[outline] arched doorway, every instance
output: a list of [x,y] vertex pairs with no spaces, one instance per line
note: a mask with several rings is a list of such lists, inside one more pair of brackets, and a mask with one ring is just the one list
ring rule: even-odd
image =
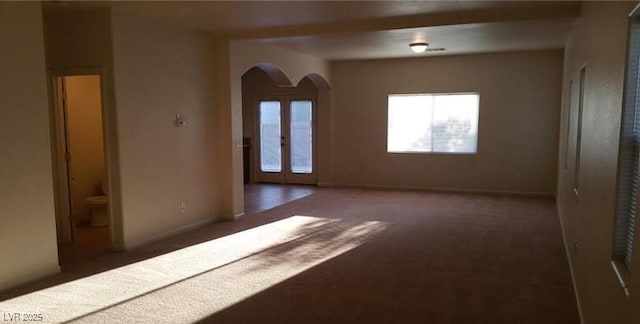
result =
[[[311,194],[318,183],[323,152],[320,144],[322,124],[327,123],[328,118],[321,119],[322,103],[327,103],[328,83],[318,74],[310,74],[302,78],[297,85],[293,85],[286,75],[275,65],[263,63],[255,66],[242,75],[243,142],[244,181],[245,185],[245,211],[249,214],[273,207]],[[306,186],[288,186],[293,184]],[[321,141],[326,145],[328,141]]]
[[318,103],[319,91],[317,82],[322,86],[323,77],[313,74],[305,77],[294,87],[286,76],[274,65],[260,64],[247,71],[242,77],[243,115],[243,129],[245,164],[245,183],[317,184],[318,178],[318,113],[319,107]]

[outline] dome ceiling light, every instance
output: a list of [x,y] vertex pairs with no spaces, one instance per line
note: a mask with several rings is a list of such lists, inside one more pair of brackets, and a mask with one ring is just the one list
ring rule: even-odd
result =
[[412,42],[414,43],[410,43],[409,46],[415,53],[422,53],[426,51],[428,49],[429,45],[428,43],[424,42]]

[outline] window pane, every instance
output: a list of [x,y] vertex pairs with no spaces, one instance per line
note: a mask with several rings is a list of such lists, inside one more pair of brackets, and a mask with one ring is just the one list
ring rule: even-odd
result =
[[473,153],[476,152],[477,142],[478,107],[478,95],[442,95],[434,96],[433,141],[433,151],[438,152]]
[[428,152],[432,150],[431,126],[432,113],[431,110],[433,100],[431,96],[423,95],[390,95],[388,99],[388,152]]
[[260,159],[261,171],[266,172],[281,172],[281,128],[280,101],[262,101],[259,106],[260,112]]
[[312,118],[312,105],[311,101],[306,100],[304,101],[291,101],[291,121],[290,125],[291,139],[291,173],[312,173]]
[[447,94],[439,95],[417,94],[415,95],[389,95],[388,100],[388,152],[431,152],[454,153],[477,153],[479,94]]

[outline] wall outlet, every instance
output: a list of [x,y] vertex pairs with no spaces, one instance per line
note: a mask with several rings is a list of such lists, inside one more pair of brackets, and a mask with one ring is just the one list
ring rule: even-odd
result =
[[183,203],[180,204],[180,207],[181,213],[185,213],[187,210],[187,204],[183,202]]

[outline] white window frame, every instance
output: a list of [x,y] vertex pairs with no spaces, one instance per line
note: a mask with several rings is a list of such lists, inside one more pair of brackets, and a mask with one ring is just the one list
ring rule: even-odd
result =
[[389,119],[389,106],[387,103],[387,154],[416,154],[439,155],[477,155],[479,150],[480,116],[480,99],[481,97],[479,92],[443,92],[441,93],[395,93],[387,95],[387,102],[391,96],[437,96],[460,95],[476,95],[478,98],[478,103],[476,121],[477,119],[475,143],[475,151],[471,152],[457,152],[433,151],[389,151]]

